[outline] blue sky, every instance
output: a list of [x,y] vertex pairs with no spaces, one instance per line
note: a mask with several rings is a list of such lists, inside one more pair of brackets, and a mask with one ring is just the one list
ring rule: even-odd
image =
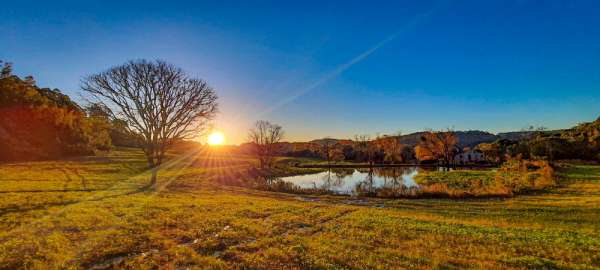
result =
[[288,140],[305,140],[323,137],[351,138],[355,134],[411,132],[427,128],[438,129],[450,127],[461,130],[476,129],[494,132],[517,130],[529,125],[541,125],[551,128],[563,128],[600,117],[600,1],[507,1],[216,1],[212,2],[184,1],[12,1],[2,4],[0,11],[0,59],[13,62],[18,75],[34,75],[40,86],[58,88],[78,100],[80,78],[132,59],[162,59],[181,67],[192,75],[206,80],[218,91],[221,111],[214,125],[225,133],[229,143],[244,142],[248,129],[255,120],[264,119],[283,125]]

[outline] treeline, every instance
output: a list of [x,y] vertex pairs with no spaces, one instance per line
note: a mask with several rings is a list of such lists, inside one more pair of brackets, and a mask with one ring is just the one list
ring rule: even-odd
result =
[[99,150],[109,150],[115,145],[136,146],[136,139],[127,132],[123,123],[111,118],[107,109],[97,104],[89,104],[85,107],[81,107],[58,89],[41,88],[37,86],[32,76],[21,78],[12,73],[12,64],[0,61],[0,161],[34,160],[83,155],[90,155]]
[[[484,163],[499,165],[512,158],[532,160],[545,160],[552,161],[560,159],[600,160],[600,118],[594,122],[580,124],[570,129],[555,131],[547,131],[542,128],[535,131],[528,131],[518,132],[519,136],[513,136],[514,140],[501,138],[489,143],[479,143],[472,147],[464,147],[465,143],[461,143],[459,134],[466,134],[466,132],[456,132],[452,130],[434,131],[426,131],[408,135],[415,142],[411,144],[405,143],[407,136],[378,136],[372,139],[366,135],[358,135],[352,140],[340,140],[328,138],[306,142],[278,142],[272,147],[274,155],[314,158],[321,158],[329,163],[350,162],[357,162],[375,164],[394,164],[407,163],[434,164],[444,166],[452,166],[466,163],[457,159],[457,155],[463,153],[474,155],[481,153],[482,155],[468,163]],[[238,152],[253,154],[254,142],[239,146]]]
[[[274,148],[275,155],[298,157],[319,158],[327,161],[333,163],[345,161],[350,162],[386,163],[390,164],[407,163],[413,163],[418,161],[415,155],[414,147],[400,142],[397,137],[391,136],[382,136],[372,139],[368,136],[364,135],[360,135],[352,140],[339,140],[327,138],[310,142],[279,142]],[[241,144],[238,150],[238,152],[251,154],[254,148],[253,143]]]
[[514,157],[518,156],[527,159],[547,160],[551,161],[569,159],[594,160],[600,161],[600,117],[594,121],[587,123],[582,123],[572,128],[559,131],[546,131],[541,129],[518,141],[505,139],[501,139],[491,143],[482,143],[475,147],[480,151],[483,152],[490,161],[496,163],[501,163],[509,157]]

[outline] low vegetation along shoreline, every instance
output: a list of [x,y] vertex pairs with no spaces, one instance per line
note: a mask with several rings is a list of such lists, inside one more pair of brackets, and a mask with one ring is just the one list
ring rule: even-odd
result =
[[[375,164],[371,165],[366,163],[355,163],[333,164],[323,164],[322,162],[317,164],[309,163],[307,164],[297,163],[293,165],[300,168],[319,168],[323,169],[332,168],[360,168],[383,167],[414,167],[416,166],[421,167],[438,168],[440,165],[432,164],[404,163],[398,164]],[[467,164],[463,165],[454,165],[453,168],[493,168],[496,166],[489,164]]]
[[[259,170],[251,168],[244,176],[235,176],[247,179],[243,182],[236,179],[222,179],[222,183],[235,185],[271,191],[293,193],[297,194],[340,195],[328,189],[332,181],[337,181],[339,185],[343,184],[345,174],[352,174],[356,168],[366,173],[365,179],[357,183],[352,195],[356,197],[405,198],[473,198],[510,197],[520,194],[543,191],[556,186],[557,182],[554,170],[548,162],[513,159],[505,163],[501,167],[492,169],[488,166],[464,166],[457,169],[445,169],[434,166],[423,166],[418,169],[419,173],[415,177],[416,186],[407,186],[402,183],[403,174],[393,171],[385,172],[386,168],[392,168],[403,167],[416,168],[417,165],[405,166],[389,165],[385,166],[364,166],[364,164],[340,164],[331,167],[313,163],[309,160],[296,160],[284,159],[276,162],[274,166],[267,170]],[[320,173],[328,170],[334,175],[332,179],[322,184],[304,188],[285,180],[289,176],[315,174],[314,180],[320,178],[314,173]],[[394,185],[373,186],[372,174],[381,174],[392,183],[399,183]]]

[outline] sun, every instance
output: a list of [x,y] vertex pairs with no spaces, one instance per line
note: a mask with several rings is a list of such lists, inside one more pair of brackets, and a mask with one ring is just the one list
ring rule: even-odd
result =
[[207,143],[210,145],[221,145],[224,143],[225,139],[223,132],[215,131],[208,136]]

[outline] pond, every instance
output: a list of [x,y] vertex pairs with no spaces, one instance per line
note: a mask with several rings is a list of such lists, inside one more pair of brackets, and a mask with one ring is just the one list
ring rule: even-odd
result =
[[373,194],[385,190],[394,192],[399,191],[408,192],[418,190],[419,186],[415,181],[415,177],[421,170],[437,170],[433,168],[406,167],[387,167],[383,168],[360,168],[332,169],[317,173],[278,178],[277,180],[292,185],[299,190],[319,190],[340,195],[356,195]]

